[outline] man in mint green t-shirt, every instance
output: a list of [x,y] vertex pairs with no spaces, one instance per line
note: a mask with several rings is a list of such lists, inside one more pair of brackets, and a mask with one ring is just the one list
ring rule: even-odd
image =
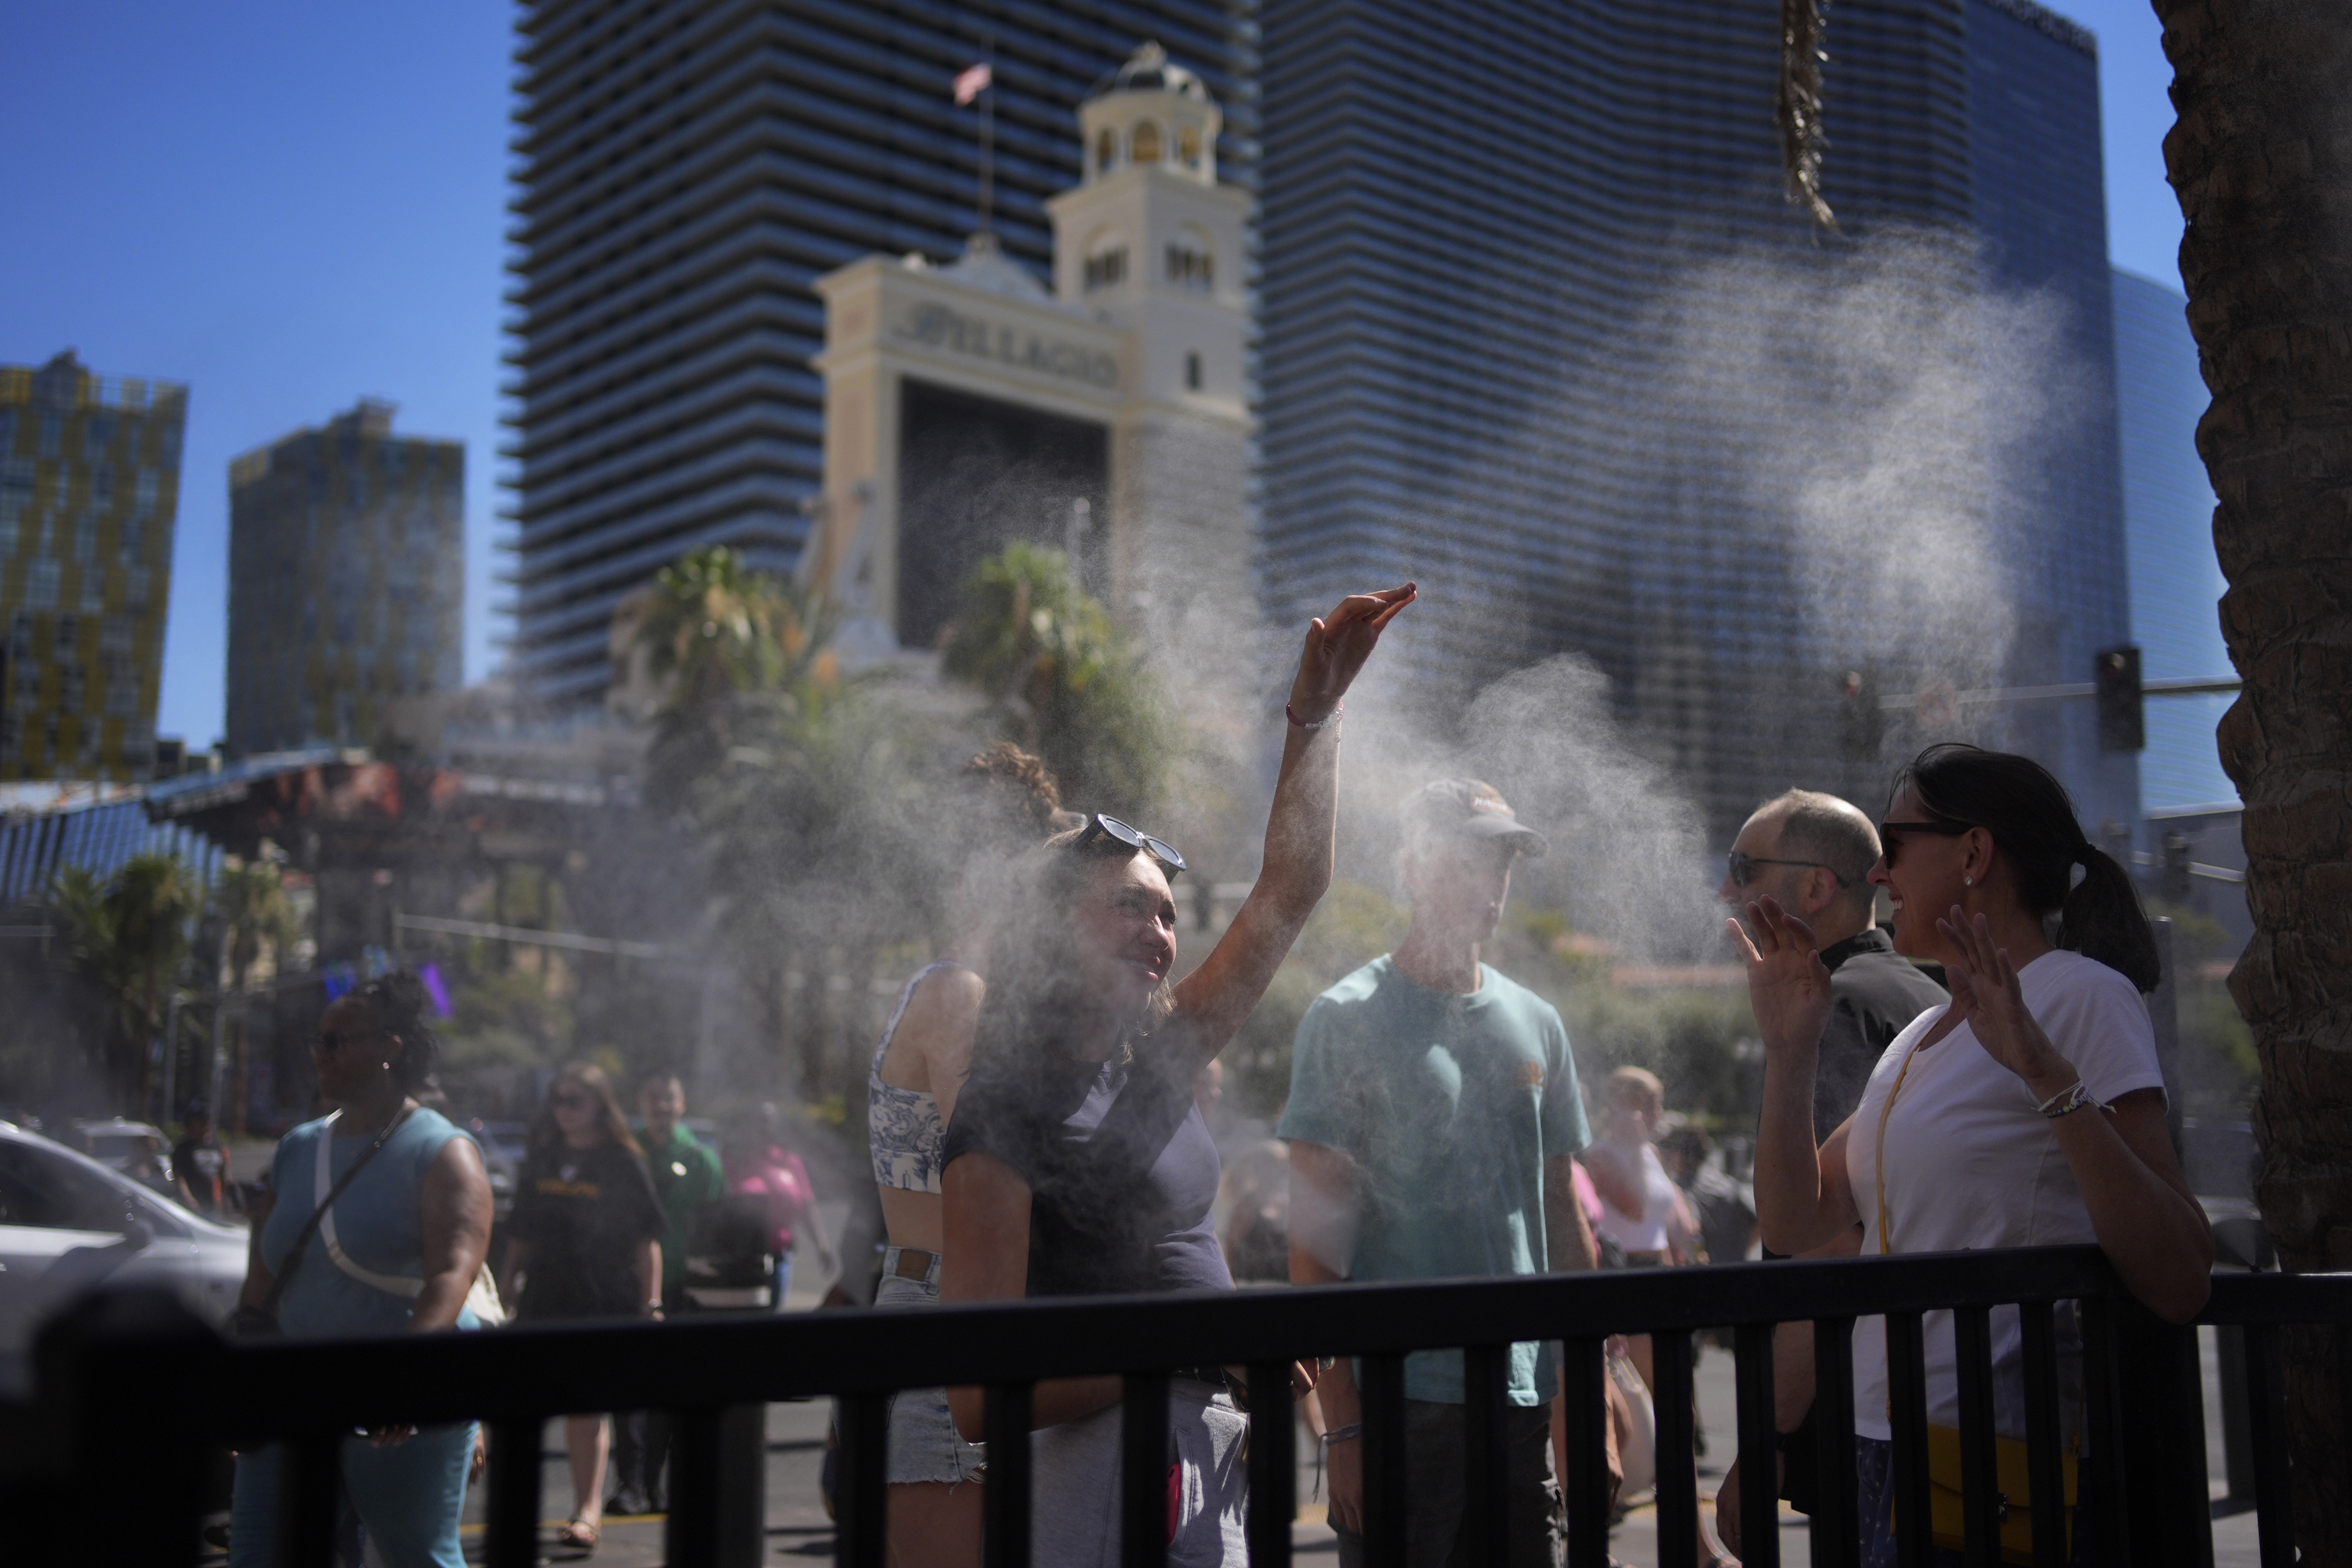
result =
[[[1297,1033],[1290,1098],[1277,1134],[1291,1146],[1290,1269],[1294,1284],[1509,1275],[1593,1267],[1594,1243],[1574,1189],[1570,1157],[1590,1141],[1566,1032],[1553,1006],[1480,962],[1479,950],[1499,923],[1515,860],[1548,847],[1486,784],[1444,779],[1405,803],[1400,870],[1413,910],[1411,928],[1394,951],[1340,980],[1312,1005]],[[1465,1521],[1462,1354],[1433,1350],[1406,1358],[1407,1449],[1413,1486],[1407,1500],[1407,1564],[1436,1568],[1458,1555]],[[1514,1345],[1508,1390],[1509,1560],[1514,1568],[1549,1568],[1561,1561],[1565,1521],[1551,1464],[1549,1410],[1557,1382],[1548,1346]],[[1363,1563],[1361,1441],[1343,1435],[1329,1443],[1330,1510],[1344,1568]],[[1323,1411],[1335,1435],[1360,1423],[1351,1365],[1340,1360],[1318,1383]]]

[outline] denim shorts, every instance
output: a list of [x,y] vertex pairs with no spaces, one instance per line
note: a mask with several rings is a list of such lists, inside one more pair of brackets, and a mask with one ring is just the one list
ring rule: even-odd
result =
[[[963,1441],[954,1426],[942,1387],[901,1390],[892,1397],[889,1407],[885,1479],[891,1484],[977,1481],[982,1479],[986,1447]],[[939,1301],[939,1259],[934,1254],[925,1274],[919,1279],[901,1278],[897,1271],[902,1249],[893,1245],[885,1249],[882,1275],[874,1301],[877,1308],[934,1305]]]

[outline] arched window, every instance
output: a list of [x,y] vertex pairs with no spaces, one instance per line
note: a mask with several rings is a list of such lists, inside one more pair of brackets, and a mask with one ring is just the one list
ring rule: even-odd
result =
[[1139,164],[1158,163],[1162,156],[1160,131],[1155,122],[1146,121],[1137,123],[1130,134],[1130,160]]
[[1108,173],[1116,163],[1117,143],[1115,133],[1107,128],[1099,132],[1097,138],[1095,156],[1097,174]]
[[1197,125],[1187,124],[1180,128],[1178,134],[1178,149],[1180,161],[1187,167],[1197,169],[1202,165],[1202,131]]
[[1164,272],[1166,283],[1179,288],[1204,292],[1210,291],[1213,286],[1213,249],[1207,236],[1194,225],[1185,225],[1164,248]]

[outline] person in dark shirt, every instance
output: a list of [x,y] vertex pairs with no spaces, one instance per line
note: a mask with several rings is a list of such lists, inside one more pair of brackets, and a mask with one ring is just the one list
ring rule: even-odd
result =
[[[530,1132],[517,1184],[502,1290],[520,1322],[661,1316],[661,1243],[667,1223],[640,1152],[604,1073],[593,1065],[575,1063],[560,1069]],[[559,1535],[563,1545],[593,1551],[600,1535],[610,1428],[605,1415],[568,1416],[566,1433],[576,1510]]]
[[[1829,972],[1833,1005],[1821,1038],[1813,1107],[1814,1139],[1819,1143],[1851,1116],[1885,1048],[1920,1014],[1948,1000],[1946,990],[1924,971],[1895,952],[1890,935],[1876,925],[1874,890],[1866,879],[1882,849],[1875,827],[1866,814],[1837,796],[1793,789],[1759,807],[1738,835],[1717,897],[1737,910],[1765,896],[1802,917],[1812,931],[1822,963]],[[1811,1513],[1816,1489],[1811,1410],[1814,1383],[1810,1324],[1784,1324],[1775,1337],[1775,1424],[1780,1433],[1782,1479],[1778,1493],[1800,1511]],[[1718,1495],[1718,1521],[1735,1552],[1739,1465],[1736,1460]],[[1811,1256],[1850,1255],[1861,1244],[1858,1227],[1849,1238]]]
[[190,1107],[185,1114],[184,1137],[171,1150],[171,1165],[181,1200],[200,1214],[217,1217],[232,1178],[228,1153],[215,1136],[207,1109],[200,1104]]
[[[941,1300],[961,1301],[1088,1293],[1231,1289],[1213,1219],[1221,1166],[1192,1086],[1253,1010],[1330,880],[1335,825],[1340,700],[1387,626],[1415,596],[1412,586],[1349,598],[1309,627],[1287,710],[1289,726],[1266,833],[1260,877],[1223,936],[1198,968],[1174,984],[1177,915],[1169,879],[1185,865],[1175,848],[1099,814],[1031,852],[993,944],[966,1082],[943,1142]],[[1032,1561],[1038,1568],[1108,1568],[1119,1560],[1120,1379],[1101,1376],[1046,1381],[1034,1390]],[[1182,1368],[1171,1378],[1171,1563],[1181,1568],[1244,1563],[1245,1429],[1219,1368]],[[949,1390],[954,1423],[967,1442],[983,1436],[982,1391]],[[1279,1410],[1288,1390],[1261,1388],[1256,1396]]]

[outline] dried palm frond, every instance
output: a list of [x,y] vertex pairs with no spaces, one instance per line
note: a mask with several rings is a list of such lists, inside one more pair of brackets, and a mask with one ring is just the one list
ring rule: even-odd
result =
[[1826,57],[1822,46],[1824,0],[1781,0],[1781,55],[1775,108],[1783,161],[1785,193],[1790,203],[1807,208],[1817,225],[1833,230],[1837,227],[1833,214],[1820,194],[1820,179],[1825,139],[1822,118],[1822,66]]

